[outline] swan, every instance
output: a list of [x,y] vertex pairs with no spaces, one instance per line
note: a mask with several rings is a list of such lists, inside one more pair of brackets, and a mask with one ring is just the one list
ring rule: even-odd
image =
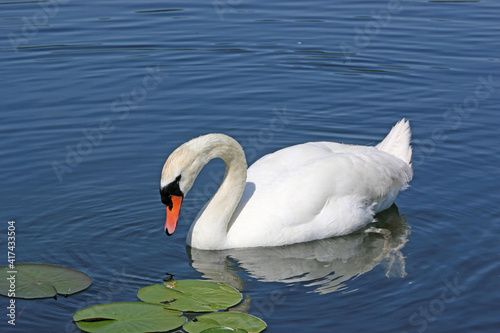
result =
[[221,158],[225,163],[225,174],[219,189],[200,212],[191,226],[186,239],[187,245],[201,250],[219,250],[235,248],[280,246],[345,235],[360,229],[374,221],[374,215],[390,207],[400,191],[406,189],[413,175],[410,161],[412,153],[410,144],[411,132],[409,122],[403,118],[391,130],[384,140],[375,146],[365,146],[326,142],[311,142],[287,147],[262,157],[248,168],[243,149],[237,141],[226,135],[217,133],[200,136],[183,144],[173,151],[164,164],[161,175],[160,191],[161,199],[166,208],[165,233],[170,236],[176,228],[182,202],[202,168],[212,159]]

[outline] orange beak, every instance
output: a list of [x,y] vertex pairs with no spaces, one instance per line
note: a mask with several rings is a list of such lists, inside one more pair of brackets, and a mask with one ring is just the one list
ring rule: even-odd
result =
[[170,210],[168,206],[167,205],[166,212],[166,218],[165,231],[168,236],[172,235],[175,230],[178,221],[179,215],[180,210],[183,198],[180,196],[171,195],[172,206]]

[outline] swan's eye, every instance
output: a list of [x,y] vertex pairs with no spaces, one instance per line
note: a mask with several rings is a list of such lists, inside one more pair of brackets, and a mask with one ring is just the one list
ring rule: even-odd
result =
[[162,198],[162,202],[166,205],[164,206],[167,206],[169,210],[171,210],[173,206],[173,204],[170,196],[168,196],[164,201]]
[[171,196],[168,192],[168,187],[163,187],[165,188],[160,188],[160,194],[162,203],[171,209],[172,207],[172,203]]

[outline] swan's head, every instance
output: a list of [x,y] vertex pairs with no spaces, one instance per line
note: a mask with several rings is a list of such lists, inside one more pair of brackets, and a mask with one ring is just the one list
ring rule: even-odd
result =
[[199,154],[196,145],[193,144],[194,139],[177,148],[169,157],[165,163],[161,175],[160,193],[162,203],[166,205],[167,217],[166,215],[165,231],[167,235],[171,235],[175,230],[179,216],[181,205],[184,197],[191,188],[198,174],[205,163],[203,156]]

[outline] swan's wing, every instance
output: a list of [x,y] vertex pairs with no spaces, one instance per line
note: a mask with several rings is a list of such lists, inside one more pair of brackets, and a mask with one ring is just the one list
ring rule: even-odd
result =
[[[264,157],[253,164],[248,171],[247,185],[242,198],[229,225],[229,234],[236,233],[248,236],[262,231],[263,242],[278,235],[283,238],[301,241],[348,233],[360,228],[371,220],[374,213],[390,206],[401,189],[405,188],[411,177],[411,170],[406,163],[373,147],[357,146],[320,142],[289,147]],[[274,238],[273,242],[279,245],[279,240]]]
[[277,195],[281,199],[284,195],[289,200],[305,192],[318,198],[327,198],[333,196],[361,195],[367,199],[375,201],[395,190],[399,191],[405,188],[412,177],[412,170],[405,162],[391,155],[372,147],[323,142],[315,142],[289,147],[265,156],[253,164],[248,170],[248,182],[254,183],[262,195]]

